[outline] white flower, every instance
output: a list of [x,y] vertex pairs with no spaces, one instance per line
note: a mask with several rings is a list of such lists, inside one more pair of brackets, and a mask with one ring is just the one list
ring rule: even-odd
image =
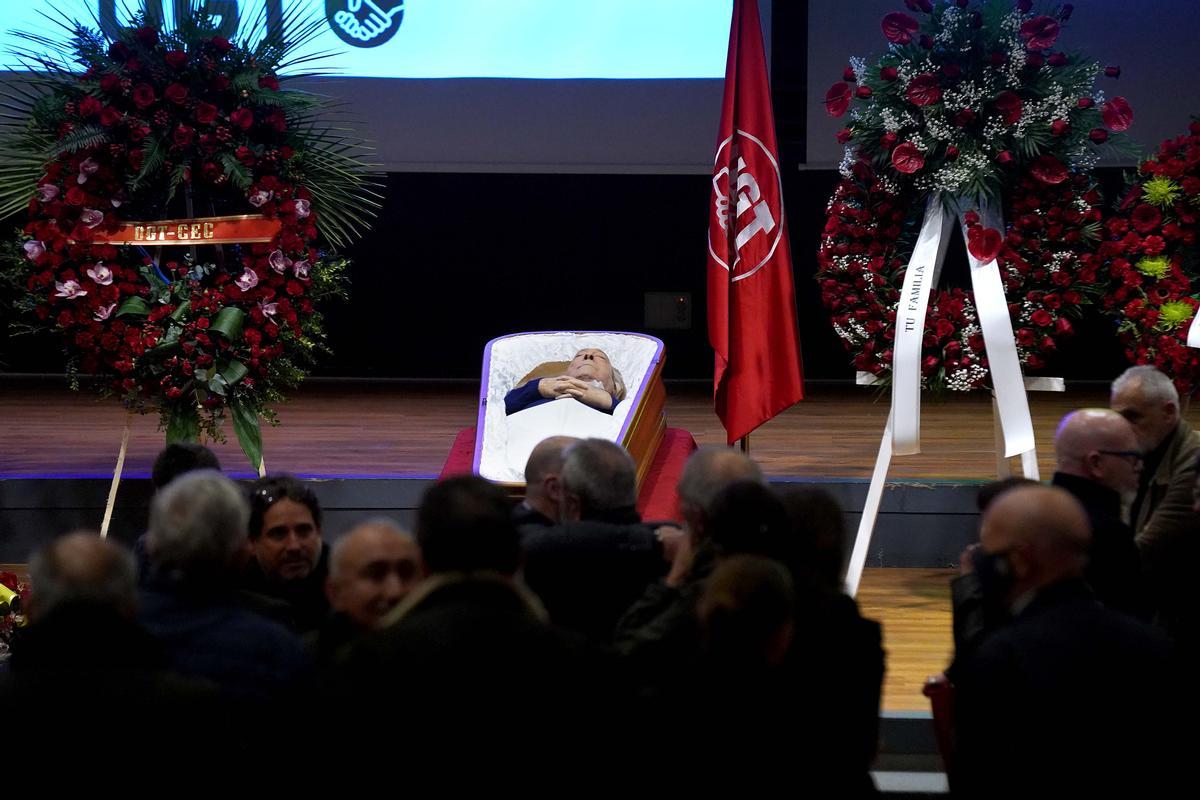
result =
[[56,185],[50,184],[39,185],[36,191],[36,195],[38,200],[43,203],[47,203],[52,201],[59,195],[60,191]]
[[102,306],[96,309],[93,318],[97,321],[104,321],[112,314],[116,307],[115,303],[106,306]]
[[32,260],[35,260],[46,252],[43,242],[36,240],[31,240],[24,243],[23,248],[26,256]]
[[248,202],[255,207],[260,207],[266,203],[271,199],[271,192],[260,190],[249,195]]
[[113,275],[110,269],[104,266],[101,262],[97,262],[95,266],[86,270],[86,274],[97,284],[107,286],[113,282]]
[[277,249],[269,255],[269,263],[274,270],[281,275],[285,274],[287,269],[291,266],[293,262],[285,256],[281,250]]
[[[274,317],[277,312],[277,304],[274,302],[266,303],[260,302],[259,307],[264,316],[268,318]],[[276,320],[271,319],[272,323]]]
[[75,299],[79,297],[85,296],[89,293],[83,290],[78,282],[74,280],[69,280],[65,282],[56,282],[55,284],[57,291],[55,296],[70,299]]
[[296,217],[303,219],[310,215],[310,203],[308,200],[300,199],[296,199],[294,202]]
[[104,216],[102,212],[91,209],[84,209],[80,215],[80,221],[91,229],[103,222]]
[[259,283],[259,279],[256,273],[251,269],[247,268],[241,276],[235,280],[236,285],[243,291],[248,291]]
[[300,261],[294,262],[293,267],[296,278],[303,280],[309,277],[311,266],[307,260],[302,260]]

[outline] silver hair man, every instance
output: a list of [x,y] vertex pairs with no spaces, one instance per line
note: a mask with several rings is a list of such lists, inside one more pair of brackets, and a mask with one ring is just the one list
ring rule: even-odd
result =
[[210,579],[228,573],[245,550],[250,509],[244,494],[233,482],[216,471],[200,470],[180,476],[157,494],[151,504],[147,549],[154,571],[179,579]]

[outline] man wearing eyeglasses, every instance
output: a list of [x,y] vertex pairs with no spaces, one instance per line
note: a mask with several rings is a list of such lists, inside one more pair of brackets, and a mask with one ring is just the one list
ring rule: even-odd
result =
[[1060,423],[1055,438],[1056,469],[1052,483],[1073,495],[1084,507],[1092,528],[1092,540],[1088,553],[1089,562],[1084,575],[1099,600],[1110,608],[1144,617],[1149,615],[1139,555],[1131,527],[1122,520],[1122,507],[1137,491],[1143,456],[1134,429],[1120,414],[1108,409],[1081,409],[1066,415]]

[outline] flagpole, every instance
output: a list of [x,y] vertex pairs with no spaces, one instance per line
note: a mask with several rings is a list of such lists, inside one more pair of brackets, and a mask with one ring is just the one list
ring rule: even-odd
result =
[[750,438],[748,434],[737,441],[739,441],[739,448],[742,453],[748,457],[750,456]]

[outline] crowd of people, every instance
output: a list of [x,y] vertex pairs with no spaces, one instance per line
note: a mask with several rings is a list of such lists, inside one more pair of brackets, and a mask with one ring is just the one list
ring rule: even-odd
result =
[[[690,457],[678,482],[679,520],[641,520],[636,510],[636,468],[628,453],[612,441],[555,437],[538,444],[527,461],[525,498],[515,506],[503,489],[471,474],[441,480],[424,493],[411,534],[387,517],[364,520],[329,544],[313,485],[277,474],[241,487],[225,477],[211,452],[197,445],[170,445],[158,458],[148,529],[131,551],[86,531],[62,536],[31,556],[29,619],[0,674],[0,719],[22,719],[21,746],[101,755],[116,731],[140,763],[194,771],[199,753],[222,753],[221,763],[290,764],[281,781],[300,781],[323,760],[382,765],[394,760],[434,781],[474,777],[515,783],[536,762],[538,779],[563,766],[580,782],[655,772],[681,786],[735,778],[745,787],[783,779],[819,798],[871,795],[885,660],[881,631],[842,590],[847,543],[841,507],[821,489],[774,491],[755,462],[731,448],[701,448]],[[953,789],[964,796],[1016,796],[1035,786],[1073,792],[1151,786],[1168,779],[1183,758],[1176,723],[1191,722],[1185,671],[1196,662],[1195,597],[1186,584],[1200,510],[1196,463],[1200,438],[1183,420],[1172,382],[1151,368],[1137,367],[1114,382],[1111,409],[1082,409],[1063,418],[1054,441],[1057,469],[1050,486],[1016,479],[983,487],[980,541],[964,552],[953,593],[955,657],[934,684],[954,691],[953,740],[945,755]]]

